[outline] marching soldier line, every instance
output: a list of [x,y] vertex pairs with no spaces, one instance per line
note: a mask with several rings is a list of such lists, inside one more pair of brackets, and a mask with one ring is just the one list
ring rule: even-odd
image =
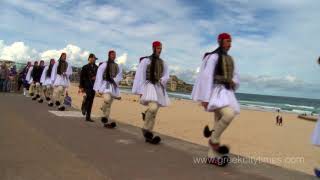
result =
[[[191,96],[194,101],[200,102],[206,112],[212,113],[214,120],[213,129],[211,130],[206,126],[203,132],[204,136],[208,139],[208,154],[207,163],[218,166],[226,166],[230,160],[228,156],[229,152],[229,147],[221,143],[221,136],[233,120],[240,112],[240,106],[235,96],[235,92],[239,87],[240,83],[239,72],[235,65],[234,60],[228,53],[231,47],[232,41],[231,35],[227,33],[222,33],[217,37],[218,47],[217,49],[204,55],[198,76],[194,85]],[[146,142],[154,145],[161,143],[161,138],[153,132],[156,118],[159,108],[169,106],[170,100],[166,91],[166,84],[169,79],[169,70],[166,61],[160,58],[163,46],[161,42],[157,41],[152,43],[152,55],[140,58],[134,79],[132,93],[140,96],[140,104],[146,106],[146,110],[141,113],[144,124],[142,128],[142,134]],[[122,67],[115,62],[116,56],[116,51],[110,49],[107,61],[98,66],[94,63],[97,59],[94,54],[90,54],[88,58],[88,64],[82,67],[80,78],[79,93],[84,93],[84,98],[81,109],[83,115],[88,122],[94,122],[91,118],[91,110],[96,92],[103,96],[103,104],[101,108],[103,115],[100,120],[106,128],[112,129],[117,126],[116,122],[111,119],[110,115],[113,99],[121,99],[120,94],[119,83],[122,78]],[[59,111],[64,111],[65,107],[63,103],[65,93],[70,84],[70,76],[72,72],[71,64],[67,62],[67,54],[63,52],[56,63],[52,58],[49,65],[45,66],[43,61],[38,62],[34,62],[33,67],[30,62],[25,69],[24,90],[26,96],[28,88],[32,100],[36,100],[40,103],[46,100],[49,106],[57,106]],[[318,122],[313,135],[313,144],[320,145],[320,127]],[[314,170],[318,177],[320,173],[320,167]]]

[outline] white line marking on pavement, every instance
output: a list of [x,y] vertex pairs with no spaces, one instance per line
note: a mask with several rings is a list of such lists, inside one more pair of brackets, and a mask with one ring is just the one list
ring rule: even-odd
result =
[[[85,117],[85,115],[84,117],[80,111],[48,111],[51,113],[57,116],[62,117],[74,117],[81,118]],[[93,117],[95,117],[94,115]]]
[[115,141],[118,143],[127,145],[135,143],[133,140],[127,139],[119,139]]

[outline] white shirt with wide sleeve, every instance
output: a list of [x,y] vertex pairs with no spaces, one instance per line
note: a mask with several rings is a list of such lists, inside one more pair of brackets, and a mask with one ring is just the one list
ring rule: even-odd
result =
[[[191,95],[193,100],[199,102],[208,102],[208,106],[206,111],[214,111],[214,110],[229,106],[234,110],[236,114],[240,114],[240,106],[235,96],[234,90],[227,90],[224,86],[219,84],[215,84],[213,79],[216,65],[218,60],[218,54],[212,54],[205,57],[202,62],[198,76],[194,85],[193,90]],[[236,85],[236,90],[239,86],[240,82],[239,74],[235,66],[234,71],[233,80]]]
[[164,61],[164,71],[159,83],[153,84],[150,82],[146,80],[146,73],[147,67],[151,62],[151,61],[148,56],[147,58],[142,59],[137,68],[134,80],[132,91],[132,93],[137,94],[141,94],[140,103],[144,105],[148,105],[149,102],[157,102],[161,107],[165,107],[169,105],[170,104],[170,100],[167,93],[166,88],[167,81],[169,80],[169,70],[167,65]]
[[96,92],[106,94],[106,93],[110,93],[112,96],[113,97],[120,97],[120,93],[119,84],[123,77],[122,72],[122,67],[119,65],[118,64],[119,70],[119,71],[114,80],[117,85],[118,86],[115,86],[111,83],[103,79],[103,76],[106,70],[107,66],[107,62],[104,62],[104,63],[100,65],[97,71],[96,79],[93,88]]
[[318,119],[316,125],[314,129],[314,131],[312,137],[312,143],[315,145],[320,146],[320,116],[319,114]]
[[67,88],[68,86],[69,88],[70,82],[70,75],[72,75],[72,67],[70,63],[68,61],[68,66],[66,71],[64,75],[61,75],[57,74],[57,68],[59,64],[59,62],[58,62],[56,63],[55,63],[52,69],[51,76],[51,81],[53,82],[53,86],[62,86]]
[[45,66],[45,67],[42,73],[40,82],[41,82],[43,86],[52,86],[53,82],[52,83],[51,77],[47,76],[48,68],[49,70],[49,65]]
[[31,75],[33,68],[33,66],[31,66],[28,70],[26,77],[26,82],[27,80],[28,84],[31,84],[33,81],[33,79]]

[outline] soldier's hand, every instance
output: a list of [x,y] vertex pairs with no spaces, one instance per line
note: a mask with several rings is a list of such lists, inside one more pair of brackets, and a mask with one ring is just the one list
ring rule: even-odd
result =
[[96,80],[96,76],[95,76],[90,79],[95,80]]
[[84,89],[83,88],[79,88],[78,93],[84,93]]

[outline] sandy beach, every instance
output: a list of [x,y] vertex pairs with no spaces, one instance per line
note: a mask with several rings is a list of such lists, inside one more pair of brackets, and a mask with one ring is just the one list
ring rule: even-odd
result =
[[[296,114],[281,113],[284,120],[282,126],[275,126],[275,119],[278,113],[248,110],[242,110],[240,115],[236,117],[232,123],[223,135],[221,143],[231,145],[231,153],[252,158],[291,169],[301,171],[309,174],[313,174],[313,169],[316,164],[317,160],[320,160],[320,149],[311,145],[310,137],[316,122],[314,122],[298,119]],[[205,112],[199,104],[188,100],[171,99],[171,103],[170,107],[160,109],[156,120],[155,131],[164,134],[201,145],[207,145],[208,140],[203,137],[202,132],[205,125],[213,126],[213,114]],[[141,113],[147,108],[139,104],[139,97],[131,94],[123,93],[121,95],[122,99],[114,101],[111,112],[111,119],[132,125],[142,127],[143,123],[141,119]],[[72,98],[74,108],[79,108],[82,100],[82,96],[78,94],[78,88],[74,85],[68,89],[69,94]],[[93,110],[93,115],[102,116],[100,109],[102,102],[102,98],[96,97],[94,101]],[[97,124],[101,121],[97,119]]]

